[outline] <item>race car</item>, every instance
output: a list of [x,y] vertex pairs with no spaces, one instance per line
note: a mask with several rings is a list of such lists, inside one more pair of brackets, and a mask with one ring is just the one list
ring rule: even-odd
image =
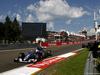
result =
[[86,44],[82,44],[82,48],[86,48],[90,49],[96,42],[97,44],[97,41],[93,41],[95,42],[90,42]]
[[99,41],[95,41],[93,42],[89,42],[88,45],[83,44],[82,47],[85,48],[85,47],[88,48],[89,51],[93,51],[92,52],[94,58],[98,58],[98,55],[100,55],[100,42]]
[[18,58],[16,58],[15,57],[14,62],[31,62],[35,63],[42,60],[44,58],[48,56],[51,56],[51,50],[45,49],[47,50],[44,50],[40,47],[37,48],[37,49],[33,51],[31,49],[31,53],[30,51],[26,56],[24,53],[19,53]]

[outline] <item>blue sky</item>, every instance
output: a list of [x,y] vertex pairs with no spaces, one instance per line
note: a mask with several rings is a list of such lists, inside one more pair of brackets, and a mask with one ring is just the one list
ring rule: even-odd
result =
[[[100,0],[0,0],[0,22],[5,22],[5,17],[8,15],[12,21],[16,17],[20,24],[22,24],[22,22],[46,22],[47,24],[47,30],[53,30],[58,31],[65,30],[71,32],[78,33],[79,31],[84,29],[87,30],[89,35],[95,34],[94,33],[94,11],[96,11],[99,16],[100,14],[99,12],[98,14],[98,12],[100,8]],[[100,24],[100,15],[99,18],[97,20]]]

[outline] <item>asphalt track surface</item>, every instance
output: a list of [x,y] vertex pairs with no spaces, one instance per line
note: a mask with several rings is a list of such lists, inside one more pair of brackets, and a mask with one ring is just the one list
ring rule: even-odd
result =
[[[6,50],[0,50],[0,73],[10,70],[16,68],[29,64],[30,63],[22,63],[14,62],[14,58],[16,58],[20,52],[24,52],[26,54],[31,50],[35,50],[35,48],[26,48],[24,49],[20,49]],[[76,50],[81,48],[82,44],[75,44],[73,45],[60,46],[52,47],[47,48],[50,49],[52,52],[52,56],[49,57],[52,57],[66,53]]]

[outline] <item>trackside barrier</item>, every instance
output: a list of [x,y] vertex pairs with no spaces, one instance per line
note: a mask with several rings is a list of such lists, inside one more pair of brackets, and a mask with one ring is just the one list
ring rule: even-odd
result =
[[94,56],[93,55],[91,50],[86,61],[85,70],[84,71],[84,75],[100,75],[100,73],[98,73],[96,67],[97,67],[96,62],[97,59],[92,57]]
[[90,40],[92,41],[80,41],[68,42],[50,42],[46,43],[48,42],[42,43],[41,42],[41,47],[51,47],[58,46],[69,45],[82,43],[91,42],[95,40]]
[[[93,69],[93,63],[91,61],[91,52],[90,52],[86,61],[86,67],[85,65],[84,75],[88,75],[90,73],[90,67],[89,69],[90,65],[92,67],[91,69]],[[91,70],[91,73],[93,73],[93,70]],[[90,63],[91,63],[92,64],[90,64]]]
[[4,50],[11,49],[16,49],[25,48],[29,48],[38,47],[36,46],[40,44],[6,44],[8,45],[4,44],[6,45],[0,45],[0,50]]

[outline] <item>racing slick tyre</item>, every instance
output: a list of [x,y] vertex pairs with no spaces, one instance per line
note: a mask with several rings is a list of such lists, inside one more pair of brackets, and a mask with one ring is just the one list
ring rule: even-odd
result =
[[18,58],[16,58],[15,57],[14,62],[18,62]]
[[22,58],[22,60],[25,56],[25,54],[23,53],[19,53],[18,58]]
[[35,57],[36,60],[37,58],[37,62],[40,61],[41,61],[41,54],[36,54]]

